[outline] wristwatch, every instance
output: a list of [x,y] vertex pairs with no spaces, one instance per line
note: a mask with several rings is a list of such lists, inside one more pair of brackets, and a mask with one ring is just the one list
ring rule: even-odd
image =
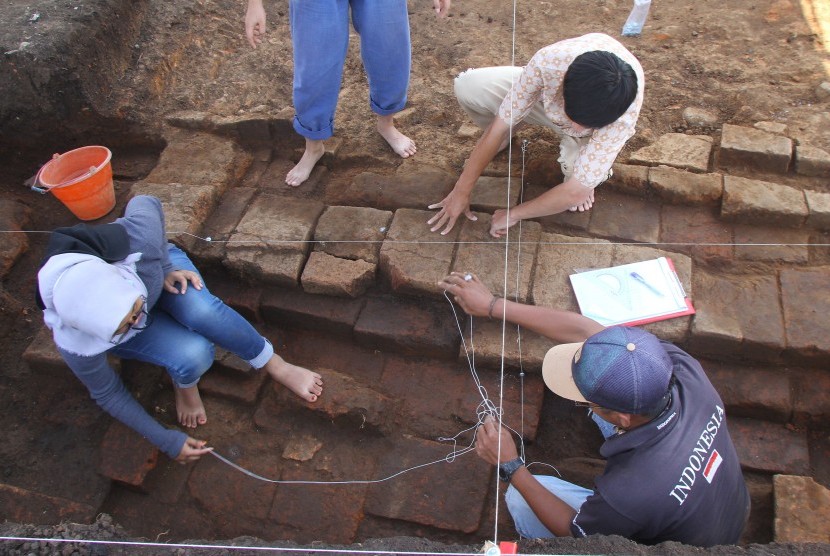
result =
[[524,459],[518,457],[517,458],[501,464],[498,467],[499,478],[503,481],[509,483],[513,474],[521,467],[525,465]]

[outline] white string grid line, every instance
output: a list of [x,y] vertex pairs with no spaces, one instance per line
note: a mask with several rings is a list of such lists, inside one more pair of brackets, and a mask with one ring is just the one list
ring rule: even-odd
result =
[[57,538],[48,538],[13,536],[0,536],[0,541],[23,542],[72,543],[96,545],[112,545],[153,548],[182,549],[218,549],[232,551],[248,550],[266,552],[307,553],[338,554],[394,555],[408,556],[412,555],[425,556],[481,556],[481,552],[428,552],[373,550],[362,550],[350,548],[337,549],[333,548],[272,547],[267,547],[236,545],[150,542],[114,540],[75,539]]
[[[436,245],[486,245],[494,243],[488,240],[451,241],[405,240],[393,240],[389,239],[373,240],[292,240],[273,238],[264,238],[253,240],[218,240],[209,236],[205,237],[185,231],[167,231],[169,237],[186,236],[208,243],[216,244],[237,245],[256,244],[270,246],[304,244],[372,244],[409,245],[413,244]],[[758,243],[736,242],[650,242],[598,240],[594,241],[537,241],[538,245],[582,247],[623,245],[651,247],[809,247],[830,247],[830,242],[809,242],[805,243],[785,242],[770,242]],[[0,230],[0,234],[51,234],[55,230]]]

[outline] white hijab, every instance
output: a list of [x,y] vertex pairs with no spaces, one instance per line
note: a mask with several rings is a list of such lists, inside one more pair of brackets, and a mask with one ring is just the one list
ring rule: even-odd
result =
[[[135,263],[141,258],[141,253],[134,253],[121,261],[110,264],[92,255],[73,253],[66,253],[52,256],[38,273],[39,290],[45,306],[44,315],[45,324],[52,330],[54,341],[62,349],[79,356],[93,356],[104,352],[115,346],[111,340],[124,318],[132,312],[136,299],[142,296],[147,297],[146,287],[136,272]],[[140,331],[131,328],[121,340],[126,341]],[[140,320],[137,325],[144,324]]]

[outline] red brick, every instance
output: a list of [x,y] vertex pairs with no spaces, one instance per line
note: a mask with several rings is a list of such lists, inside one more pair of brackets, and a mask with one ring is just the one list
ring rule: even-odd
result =
[[353,377],[368,385],[374,384],[380,380],[385,360],[384,354],[376,350],[364,348],[356,344],[349,339],[342,339],[320,332],[300,330],[285,332],[285,345],[277,349],[285,359],[295,364],[314,369],[323,368],[333,368],[342,373]]
[[589,228],[590,234],[605,237],[618,238],[631,241],[651,243],[659,241],[660,223],[660,208],[659,204],[649,200],[603,191],[601,197],[597,199],[591,210],[594,214]]
[[612,177],[602,184],[603,190],[616,192],[634,196],[645,197],[648,189],[648,184],[649,166],[631,165],[616,163],[613,166],[613,172]]
[[313,294],[356,298],[361,296],[370,287],[374,284],[377,266],[360,259],[354,260],[341,258],[321,252],[312,252],[307,261],[301,276],[302,287],[305,292]]
[[266,372],[254,369],[234,355],[221,349],[217,349],[217,359],[209,372],[205,374],[199,384],[200,391],[206,394],[221,397],[248,405],[252,405],[256,400],[263,385],[270,380]]
[[376,208],[392,210],[405,207],[421,209],[444,198],[453,186],[456,176],[452,175],[441,169],[417,163],[412,162],[400,166],[396,174],[388,177],[388,182],[381,187]]
[[338,202],[346,205],[378,207],[378,200],[384,187],[388,187],[390,182],[394,182],[393,178],[375,173],[365,172],[356,176],[349,184],[337,199]]
[[0,483],[0,515],[4,520],[13,522],[52,525],[64,521],[69,521],[79,523],[93,523],[98,509],[84,504],[61,498],[47,495],[6,484]]
[[[480,368],[498,369],[503,363],[507,369],[517,370],[522,366],[527,373],[540,373],[543,359],[549,349],[554,345],[553,341],[527,329],[521,329],[521,334],[515,325],[509,324],[503,329],[500,314],[491,321],[486,318],[475,318],[473,324],[473,340],[472,344],[467,339],[467,348],[475,358],[476,365]],[[469,337],[469,316],[466,322],[462,321],[461,326],[465,333],[465,338]],[[466,362],[467,357],[462,344],[459,353],[459,358]]]
[[694,258],[712,262],[731,260],[733,253],[733,235],[732,224],[723,222],[719,218],[716,209],[710,207],[663,205],[661,219],[661,242],[671,249],[683,252],[690,255]]
[[44,325],[38,331],[34,339],[26,349],[23,354],[23,359],[28,365],[30,369],[40,374],[46,374],[57,377],[65,377],[69,378],[74,377],[71,370],[64,361],[53,341],[52,332]]
[[[246,519],[266,519],[274,497],[276,484],[263,482],[239,472],[212,456],[207,454],[198,461],[188,480],[189,493],[211,514],[224,516],[238,522]],[[237,464],[268,479],[278,477],[280,470],[279,459],[275,457],[262,457],[262,453],[246,457],[231,459]],[[217,449],[223,456],[228,457],[218,446]]]
[[295,326],[331,332],[341,336],[350,336],[364,303],[363,299],[348,300],[337,297],[315,295],[293,290],[284,290],[270,287],[263,295],[261,306],[261,310],[264,320],[275,324],[288,323]]
[[[190,254],[194,259],[216,265],[220,264],[226,253],[226,243],[238,223],[251,200],[256,193],[256,189],[249,187],[235,187],[228,190],[220,199],[216,207],[207,219],[201,229],[199,236],[206,239],[195,241]],[[208,237],[212,241],[207,241]]]
[[211,276],[206,278],[206,282],[211,292],[220,299],[227,305],[232,308],[250,322],[258,322],[260,320],[260,305],[262,294],[262,289],[257,287],[240,287],[239,282],[235,280],[231,281],[221,278],[215,278]]
[[723,178],[721,174],[697,174],[664,166],[649,169],[649,185],[651,190],[660,198],[670,203],[692,205],[707,204],[711,205],[718,204],[722,196],[723,184]]
[[802,229],[792,229],[763,226],[735,225],[735,260],[764,261],[772,263],[792,263],[803,264],[809,262],[810,231]]
[[[367,486],[360,484],[338,485],[303,485],[279,484],[269,516],[271,521],[287,529],[282,533],[282,538],[301,543],[310,543],[324,538],[327,543],[346,544],[354,542],[358,528],[363,517],[361,509],[366,496]],[[309,471],[297,465],[287,465],[282,474],[281,480],[309,480]]]
[[763,226],[800,227],[805,223],[809,212],[803,191],[794,187],[729,175],[724,175],[724,192],[721,205],[721,217],[727,220]]
[[828,526],[830,519],[830,490],[815,482],[812,478],[780,475],[775,475],[774,480],[775,508],[775,541],[781,543],[830,543],[830,530]]
[[778,473],[800,475],[808,475],[810,471],[808,443],[806,434],[781,425],[743,418],[728,418],[728,427],[743,468],[771,473]]
[[281,413],[287,410],[294,410],[297,406],[294,404],[286,405],[280,398],[276,389],[267,389],[255,411],[253,417],[253,421],[258,430],[269,432],[277,430],[281,423]]
[[820,369],[806,369],[794,372],[792,377],[793,389],[794,411],[793,418],[794,422],[803,425],[825,426],[830,420],[830,372],[825,368]]
[[479,221],[473,222],[463,219],[458,246],[452,270],[459,272],[474,272],[491,291],[502,292],[506,281],[508,289],[507,296],[526,304],[529,298],[532,274],[541,232],[541,224],[530,221],[521,223],[511,229],[508,243],[506,237],[495,239],[489,233],[491,214],[477,214]]
[[379,386],[380,390],[389,398],[397,402],[396,418],[401,429],[425,437],[450,436],[456,433],[459,427],[457,417],[468,423],[475,422],[476,407],[481,399],[463,402],[469,392],[477,393],[475,385],[469,372],[460,363],[422,359],[407,359],[389,356]]
[[193,465],[182,465],[171,460],[167,460],[148,473],[143,484],[147,492],[152,493],[153,499],[165,504],[173,504],[177,503],[185,492],[188,479],[194,467]]
[[392,212],[365,207],[329,206],[318,220],[314,233],[314,251],[321,251],[338,258],[353,260],[359,259],[374,264],[378,262],[380,246],[385,236],[393,216]]
[[776,368],[738,367],[732,364],[706,361],[701,362],[708,376],[726,405],[727,414],[737,416],[773,421],[783,423],[787,422],[792,414],[793,404],[789,374]]
[[134,431],[118,421],[114,421],[103,438],[101,446],[101,461],[99,467],[99,473],[111,479],[132,487],[141,488],[148,473],[157,465],[159,450]]
[[249,206],[236,228],[227,245],[227,252],[224,264],[240,274],[258,277],[275,284],[296,288],[309,249],[314,227],[325,207],[318,199],[292,198],[270,194],[260,193]]
[[434,295],[443,293],[437,283],[449,273],[455,249],[455,245],[461,226],[457,225],[446,235],[430,231],[427,221],[433,216],[435,212],[407,209],[399,209],[395,213],[390,229],[380,251],[380,271],[395,293],[422,295]]
[[449,316],[450,309],[443,304],[429,301],[411,302],[389,297],[369,298],[354,327],[355,340],[362,345],[378,349],[425,356],[452,357],[456,356],[460,339],[454,322]]
[[724,124],[722,128],[722,135],[718,161],[720,166],[735,169],[747,169],[755,172],[760,171],[787,173],[792,158],[793,150],[792,140],[786,137],[775,135],[761,130],[728,124]]
[[323,377],[324,385],[324,391],[317,401],[312,403],[306,402],[284,387],[275,383],[274,387],[278,392],[278,400],[281,406],[300,405],[309,410],[321,413],[331,420],[342,418],[358,423],[362,427],[368,425],[373,428],[385,428],[388,420],[387,407],[389,400],[383,395],[348,376],[329,369],[319,369],[315,369]]
[[386,518],[409,521],[445,529],[469,533],[477,530],[484,510],[484,503],[492,484],[493,467],[471,453],[464,455],[450,463],[443,461],[451,452],[452,444],[442,444],[411,438],[404,438],[397,441],[395,445],[378,464],[378,477],[388,477],[403,470],[430,462],[439,462],[424,468],[415,469],[388,481],[371,485],[366,499],[365,512]]
[[[521,184],[513,178],[510,182],[510,188],[508,189],[508,177],[497,177],[483,176],[478,178],[470,199],[471,210],[491,213],[496,210],[508,206],[515,206],[518,202],[521,191]],[[467,221],[465,217],[461,219]]]
[[788,349],[797,358],[811,358],[825,362],[830,352],[830,339],[825,332],[830,326],[830,270],[826,267],[810,269],[785,269],[780,272],[781,294]]
[[695,306],[698,311],[692,323],[692,335],[689,346],[698,353],[704,355],[739,357],[766,363],[779,357],[784,348],[785,338],[777,281],[774,276],[762,275],[718,276],[697,268],[694,275]]
[[178,130],[167,137],[168,142],[152,172],[147,176],[146,181],[153,183],[185,183],[217,186],[219,195],[223,193],[227,187],[236,182],[244,175],[252,161],[252,156],[230,139],[221,137],[214,134],[184,130]]
[[629,159],[630,162],[649,165],[664,165],[699,172],[705,172],[709,170],[709,163],[713,146],[713,139],[705,135],[688,135],[676,133],[669,133],[661,136],[652,144],[640,149],[632,154]]

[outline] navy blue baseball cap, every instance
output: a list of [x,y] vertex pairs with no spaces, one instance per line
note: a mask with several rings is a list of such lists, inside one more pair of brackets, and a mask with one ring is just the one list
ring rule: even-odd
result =
[[556,394],[575,401],[591,402],[605,408],[624,413],[644,415],[659,409],[661,403],[665,404],[673,369],[672,361],[657,337],[639,328],[623,326],[613,326],[593,335],[584,342],[558,345],[548,350],[543,363],[543,377],[547,386]]

